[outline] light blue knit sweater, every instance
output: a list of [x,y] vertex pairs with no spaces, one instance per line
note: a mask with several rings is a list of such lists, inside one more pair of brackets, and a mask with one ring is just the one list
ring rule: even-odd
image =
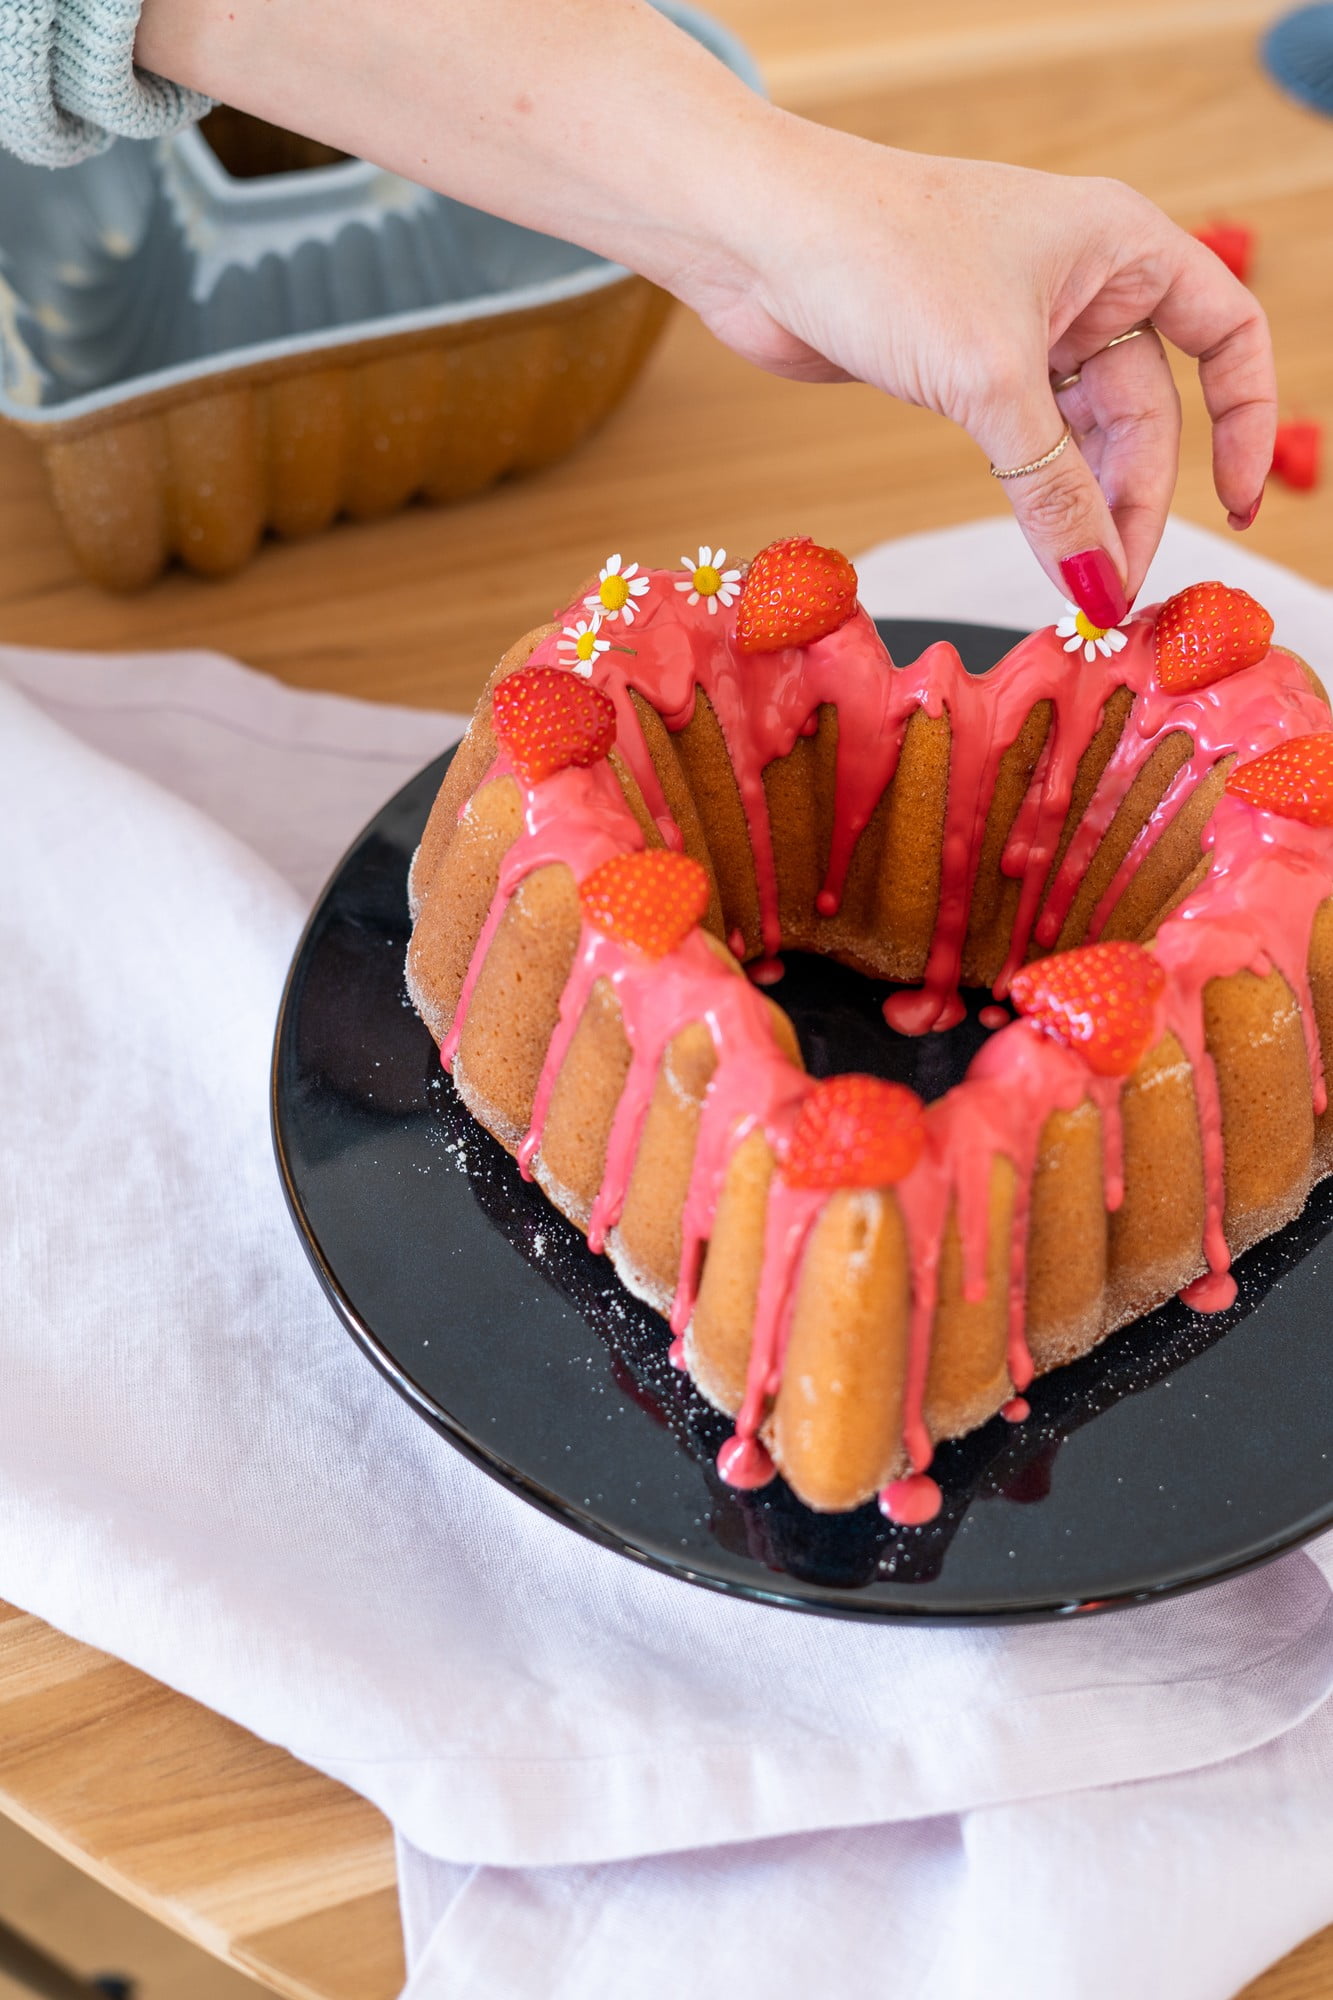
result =
[[133,49],[142,0],[0,0],[0,144],[31,162],[54,167],[73,164],[107,148],[116,136],[146,138],[168,133],[204,114],[210,100],[133,66]]

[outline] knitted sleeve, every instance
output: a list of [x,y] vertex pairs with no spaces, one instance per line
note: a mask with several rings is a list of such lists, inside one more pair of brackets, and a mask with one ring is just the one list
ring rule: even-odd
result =
[[202,116],[210,100],[133,66],[133,51],[141,0],[0,0],[0,144],[30,162],[53,167],[74,164],[107,148],[117,136],[147,138],[167,133]]

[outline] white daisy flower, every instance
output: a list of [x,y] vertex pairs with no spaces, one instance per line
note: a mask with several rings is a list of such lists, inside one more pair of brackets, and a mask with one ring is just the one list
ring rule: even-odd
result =
[[687,602],[692,606],[705,599],[710,614],[715,614],[720,604],[729,608],[737,595],[742,576],[740,568],[725,569],[726,551],[722,547],[714,552],[708,545],[701,545],[694,560],[684,555],[681,560],[685,575],[676,581],[675,588],[678,592],[689,593]]
[[586,605],[608,619],[619,617],[628,626],[638,613],[634,601],[646,594],[650,587],[650,579],[640,574],[637,562],[622,568],[622,556],[618,552],[609,557],[599,573],[599,589],[584,600]]
[[1128,616],[1120,626],[1105,629],[1095,626],[1077,605],[1067,601],[1064,615],[1055,626],[1055,635],[1065,641],[1063,649],[1067,654],[1082,651],[1085,662],[1092,663],[1099,653],[1104,657],[1109,657],[1123,649],[1127,642],[1123,627],[1131,622]]
[[610,649],[610,642],[598,636],[603,614],[595,611],[591,618],[562,629],[562,635],[557,643],[557,651],[573,655],[568,663],[578,672],[590,676],[593,660]]

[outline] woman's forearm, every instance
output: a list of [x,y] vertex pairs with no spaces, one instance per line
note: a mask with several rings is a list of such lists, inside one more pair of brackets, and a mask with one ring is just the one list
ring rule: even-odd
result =
[[642,0],[381,0],[369,8],[360,0],[145,0],[135,51],[140,65],[375,162],[471,204],[625,262],[678,293],[730,254],[728,221],[751,213],[772,181],[769,157],[799,123],[767,104],[689,36]]
[[1005,479],[1005,492],[1049,577],[1071,591],[1091,622],[1115,623],[1139,587],[1161,533],[1176,474],[1180,413],[1161,338],[1196,356],[1214,430],[1214,483],[1235,527],[1252,521],[1271,459],[1276,400],[1271,347],[1259,305],[1215,257],[1142,197],[1112,181],[1081,180],[982,161],[913,155],[815,125],[770,106],[643,0],[181,0],[144,0],[135,58],[145,69],[376,162],[468,203],[581,244],[644,273],[696,309],[719,338],[762,367],[807,380],[861,380],[962,423]]

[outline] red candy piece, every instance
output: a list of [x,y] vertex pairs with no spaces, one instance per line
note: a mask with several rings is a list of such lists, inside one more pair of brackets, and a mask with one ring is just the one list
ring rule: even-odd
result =
[[817,1083],[802,1104],[781,1170],[790,1185],[806,1188],[876,1187],[897,1183],[909,1173],[922,1153],[925,1137],[922,1101],[907,1087],[866,1075],[844,1074]]
[[587,921],[619,942],[632,945],[651,957],[658,958],[675,949],[706,913],[711,889],[705,868],[689,856],[665,848],[617,855],[593,871],[579,888]]
[[1247,282],[1255,241],[1254,232],[1245,224],[1218,220],[1194,232],[1196,239],[1212,250],[1241,282]]
[[494,733],[524,780],[531,784],[569,766],[587,767],[607,756],[616,735],[615,709],[610,697],[567,668],[533,667],[519,670],[501,681],[492,696],[491,717]]
[[1278,424],[1271,470],[1272,474],[1293,490],[1312,491],[1319,483],[1322,434],[1322,428],[1318,423],[1308,420],[1293,420]]
[[1015,1007],[1033,1023],[1080,1054],[1095,1074],[1106,1076],[1130,1075],[1154,1038],[1157,1027],[1157,1003],[1164,987],[1164,971],[1150,951],[1130,941],[1110,941],[1068,950],[1024,967],[1013,979],[1009,996]]
[[1274,621],[1264,608],[1243,591],[1215,582],[1196,583],[1164,602],[1158,614],[1154,634],[1156,675],[1160,687],[1172,693],[1203,687],[1262,660],[1270,649]]
[[856,607],[857,577],[851,562],[840,552],[817,545],[807,536],[776,541],[760,552],[750,564],[743,583],[737,611],[736,642],[742,653],[753,653],[806,645],[836,630],[851,617]]
[[1226,791],[1255,807],[1314,826],[1333,827],[1333,732],[1323,732],[1286,740],[1251,761],[1234,767],[1226,781]]

